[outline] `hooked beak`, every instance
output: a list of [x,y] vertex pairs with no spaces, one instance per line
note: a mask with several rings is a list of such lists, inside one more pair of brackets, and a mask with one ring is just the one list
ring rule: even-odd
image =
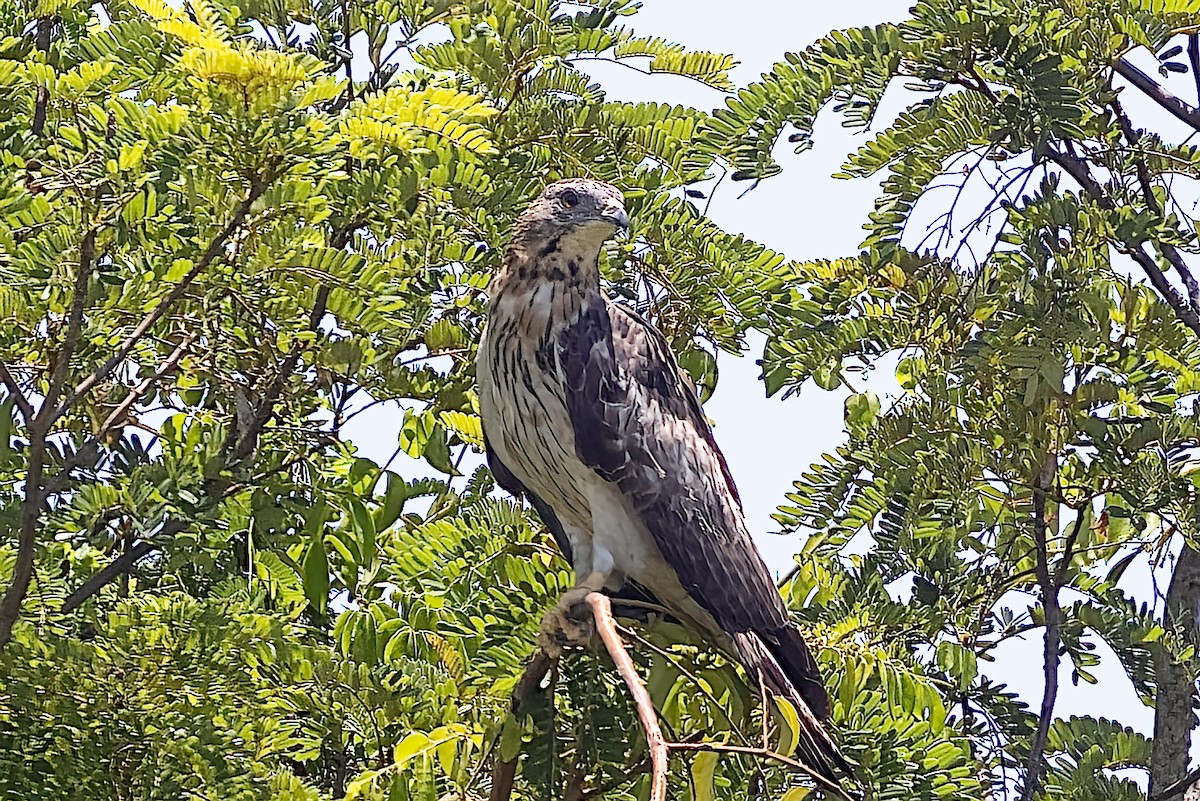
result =
[[605,209],[602,216],[607,221],[613,224],[617,228],[619,233],[628,233],[630,228],[630,220],[628,215],[624,208],[619,206],[612,206]]

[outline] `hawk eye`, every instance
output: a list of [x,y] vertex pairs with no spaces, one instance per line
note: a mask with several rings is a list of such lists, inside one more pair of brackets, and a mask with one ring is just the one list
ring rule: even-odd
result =
[[579,198],[576,192],[572,190],[567,190],[560,195],[560,201],[564,208],[570,209],[578,205],[579,201]]

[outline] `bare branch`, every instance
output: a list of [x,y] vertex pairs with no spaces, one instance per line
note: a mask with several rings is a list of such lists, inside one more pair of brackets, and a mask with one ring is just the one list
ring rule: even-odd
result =
[[33,421],[35,413],[27,397],[5,363],[0,360],[0,380],[14,398],[15,404],[20,411],[27,425]]
[[101,425],[96,437],[102,439],[124,420],[130,409],[168,374],[176,369],[195,338],[195,334],[190,334],[185,338],[152,375],[146,378],[126,396],[108,416]]
[[1122,58],[1113,65],[1115,71],[1164,109],[1195,130],[1200,131],[1200,111],[1181,100],[1135,66]]
[[592,611],[597,631],[619,673],[624,680],[634,701],[638,716],[643,728],[651,759],[651,785],[649,801],[664,801],[666,796],[669,753],[652,701],[617,631],[608,597],[602,593],[592,592],[585,599]]
[[[32,124],[32,130],[35,136],[40,138],[43,134],[49,100],[49,89],[45,86],[39,86],[37,90],[34,113]],[[47,54],[49,50],[53,23],[53,17],[46,16],[38,19],[36,31],[36,49],[43,54]]]
[[1048,541],[1048,522],[1046,518],[1047,496],[1057,472],[1057,455],[1052,451],[1046,454],[1034,483],[1032,525],[1035,542],[1036,574],[1041,587],[1044,622],[1044,686],[1037,727],[1027,764],[1025,779],[1020,801],[1032,801],[1039,788],[1044,753],[1047,743],[1057,695],[1061,637],[1061,610],[1058,594],[1059,587],[1049,568]]
[[46,441],[43,432],[33,431],[30,436],[27,469],[24,485],[24,497],[22,502],[17,555],[11,582],[0,603],[0,652],[11,639],[13,627],[19,617],[23,603],[34,572],[38,522],[42,499],[42,482]]
[[[535,693],[540,691],[542,681],[556,660],[540,648],[532,655],[511,695],[512,710],[518,712]],[[516,775],[518,756],[508,760],[497,759],[493,769],[491,790],[489,796],[489,801],[508,801],[511,796]]]

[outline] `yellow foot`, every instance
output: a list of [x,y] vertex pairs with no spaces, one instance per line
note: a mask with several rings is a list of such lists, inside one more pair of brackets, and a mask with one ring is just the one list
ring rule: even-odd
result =
[[579,586],[565,592],[556,605],[542,619],[539,640],[540,647],[548,654],[554,657],[559,656],[565,647],[586,645],[590,640],[594,632],[594,622],[590,610],[584,602],[593,589],[587,586]]

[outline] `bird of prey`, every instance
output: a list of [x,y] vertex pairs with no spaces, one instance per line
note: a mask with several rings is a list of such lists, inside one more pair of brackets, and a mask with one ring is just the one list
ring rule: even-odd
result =
[[678,365],[663,335],[633,310],[611,301],[602,290],[597,260],[604,242],[630,226],[621,191],[610,184],[577,178],[550,184],[516,220],[503,264],[491,281],[489,319],[478,350],[477,369],[480,407],[490,467],[501,487],[532,502],[575,571],[576,581],[542,627],[571,632],[571,609],[593,591],[634,592],[653,599],[704,639],[739,660],[750,675],[796,707],[801,721],[801,755],[816,772],[832,781],[849,769],[821,724],[829,712],[829,700],[816,663],[786,607],[747,529],[737,489],[692,385]]

